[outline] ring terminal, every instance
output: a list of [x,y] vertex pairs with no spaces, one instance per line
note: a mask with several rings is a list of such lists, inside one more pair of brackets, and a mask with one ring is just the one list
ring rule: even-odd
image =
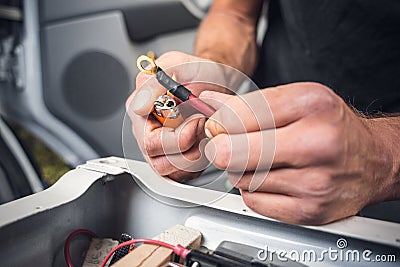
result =
[[[149,75],[155,75],[157,71],[157,66],[155,63],[154,54],[150,54],[150,53],[147,55],[142,55],[138,57],[137,62],[137,66],[141,72],[142,72]],[[150,65],[150,69],[149,67]]]

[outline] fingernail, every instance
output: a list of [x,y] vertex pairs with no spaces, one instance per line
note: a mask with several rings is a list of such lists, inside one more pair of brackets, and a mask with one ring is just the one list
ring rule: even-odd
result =
[[147,90],[143,90],[139,92],[138,93],[132,101],[131,107],[133,111],[138,111],[147,105],[149,100],[151,99],[151,95],[153,94]]
[[201,98],[210,98],[208,97],[207,97],[209,92],[210,91],[202,91],[199,95],[198,97]]
[[215,160],[216,156],[216,146],[215,144],[211,139],[206,145],[204,149],[205,155],[207,159],[211,162],[213,162]]
[[205,129],[205,133],[207,137],[211,139],[212,137],[213,139],[213,136],[210,131],[206,128]]

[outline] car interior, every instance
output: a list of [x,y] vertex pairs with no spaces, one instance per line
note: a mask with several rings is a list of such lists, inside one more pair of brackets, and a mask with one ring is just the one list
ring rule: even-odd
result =
[[[151,50],[158,56],[172,50],[192,53],[198,26],[212,4],[212,0],[45,0],[0,0],[0,205],[39,192],[50,187],[62,175],[88,161],[111,156],[140,161],[145,161],[132,133],[130,121],[125,115],[125,101],[135,88],[135,78],[139,71],[135,59]],[[400,224],[400,201],[391,201],[364,208],[357,216]],[[227,190],[225,173],[210,166],[198,180],[187,182],[188,185],[219,191]],[[261,39],[267,27],[267,22],[260,21]],[[101,184],[97,182],[91,191],[102,192]],[[61,166],[62,171],[48,171],[46,167]],[[113,190],[132,186],[123,181]],[[282,223],[283,231],[296,231]],[[41,165],[44,156],[48,161],[45,169]],[[115,193],[118,199],[127,199],[123,194]],[[229,214],[229,220],[233,222],[238,218]],[[172,213],[181,214],[172,207],[168,207]],[[160,204],[145,200],[155,207]],[[53,180],[45,179],[46,172]],[[257,218],[249,223],[260,223]],[[96,223],[95,218],[90,217],[91,223]],[[86,201],[84,197],[79,199],[79,203]],[[41,151],[46,151],[47,155],[43,156]],[[214,177],[220,177],[216,183]],[[232,190],[232,195],[239,192]],[[124,151],[128,146],[130,151]]]
[[[1,27],[0,112],[5,124],[17,124],[36,137],[59,156],[68,166],[75,167],[89,159],[113,155],[123,157],[123,151],[121,138],[123,120],[125,113],[125,101],[134,88],[137,73],[136,58],[140,55],[152,50],[157,56],[171,49],[191,53],[195,36],[196,29],[212,1],[134,1],[128,0],[106,1],[25,1],[1,0],[0,19]],[[15,198],[35,192],[31,187],[22,185],[15,189]],[[130,154],[134,159],[144,160],[132,136],[132,150]],[[7,171],[9,187],[18,179],[9,177],[19,177],[27,183],[27,175],[20,175]],[[11,196],[4,199],[12,200]],[[6,161],[1,166],[7,166]]]
[[[130,125],[123,126],[125,114],[125,101],[135,88],[135,78],[139,71],[136,66],[136,60],[138,56],[153,50],[156,56],[172,50],[182,51],[188,53],[192,52],[197,28],[212,2],[211,0],[98,0],[94,1],[70,0],[0,0],[0,204],[38,192],[49,186],[42,178],[35,159],[23,143],[15,130],[15,125],[34,136],[72,168],[84,163],[88,160],[109,156],[125,157],[122,142],[123,128],[130,129]],[[400,201],[391,201],[366,208],[358,215],[386,221],[400,223]],[[128,140],[131,150],[129,154],[130,159],[144,161],[143,157],[132,135]],[[212,168],[207,174],[213,173],[218,171]]]

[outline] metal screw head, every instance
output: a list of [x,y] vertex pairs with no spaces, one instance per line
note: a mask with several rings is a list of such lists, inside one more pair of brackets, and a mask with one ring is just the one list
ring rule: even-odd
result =
[[180,114],[175,101],[174,99],[167,95],[163,95],[158,97],[156,101],[154,103],[154,109],[157,115],[161,117],[168,118],[177,118]]

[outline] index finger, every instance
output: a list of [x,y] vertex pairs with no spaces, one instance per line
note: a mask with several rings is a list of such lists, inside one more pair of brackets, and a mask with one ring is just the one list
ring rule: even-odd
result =
[[[305,116],[312,113],[322,106],[329,104],[326,100],[330,101],[333,94],[330,90],[320,84],[312,83],[294,83],[286,85],[265,89],[234,97],[225,102],[225,105],[216,112],[206,123],[206,127],[212,136],[222,133],[235,134],[283,127],[296,121]],[[219,95],[210,91],[205,94],[203,93],[202,97],[207,102],[207,98],[218,99]]]

